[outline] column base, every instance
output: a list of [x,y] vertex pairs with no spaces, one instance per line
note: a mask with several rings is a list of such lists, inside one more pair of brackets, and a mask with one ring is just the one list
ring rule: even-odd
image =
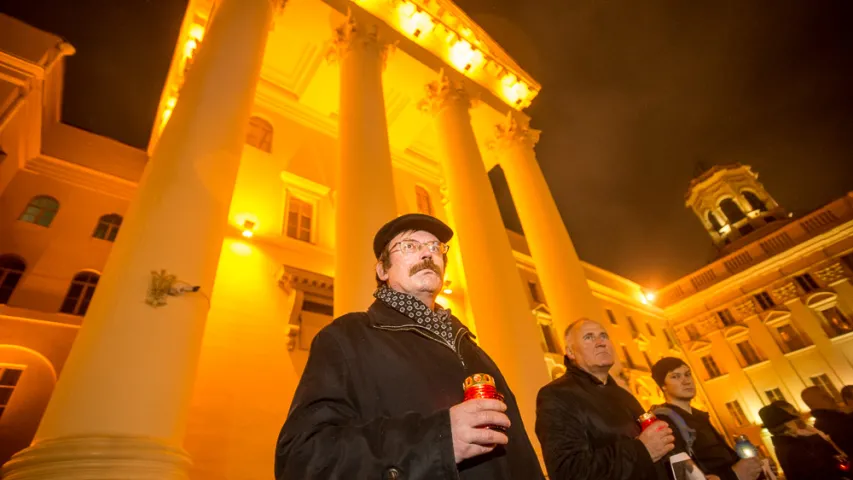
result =
[[60,438],[41,441],[16,454],[3,467],[0,476],[5,480],[116,480],[189,480],[190,456],[180,448],[168,444],[161,440],[142,437],[106,436],[85,436]]

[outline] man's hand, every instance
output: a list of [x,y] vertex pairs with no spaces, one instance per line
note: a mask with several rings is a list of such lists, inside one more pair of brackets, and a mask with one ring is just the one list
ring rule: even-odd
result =
[[713,475],[707,475],[706,478],[706,480],[721,480],[719,476]]
[[756,480],[762,472],[762,462],[760,458],[756,457],[742,459],[732,466],[732,469],[737,476],[739,480]]
[[509,428],[511,420],[503,413],[508,408],[502,401],[490,399],[474,399],[456,405],[449,408],[452,440],[456,464],[466,459],[491,452],[498,445],[504,445],[508,443],[508,437],[503,433],[482,427],[493,425]]
[[654,462],[660,460],[663,456],[674,448],[674,437],[671,430],[666,422],[658,420],[645,429],[638,438],[645,446]]

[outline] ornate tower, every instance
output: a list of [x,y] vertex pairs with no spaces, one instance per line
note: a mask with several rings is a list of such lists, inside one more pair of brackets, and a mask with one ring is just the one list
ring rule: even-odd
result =
[[754,238],[761,235],[752,233],[763,229],[767,224],[787,218],[787,213],[767,192],[758,180],[758,174],[754,173],[750,166],[737,164],[714,166],[692,180],[686,195],[686,206],[692,209],[719,250],[727,250],[738,239],[749,236]]

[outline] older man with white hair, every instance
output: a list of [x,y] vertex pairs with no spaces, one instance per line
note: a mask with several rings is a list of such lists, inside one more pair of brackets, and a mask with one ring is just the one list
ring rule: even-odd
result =
[[542,388],[538,394],[536,432],[542,446],[546,466],[550,480],[666,480],[664,470],[655,468],[655,463],[674,447],[672,431],[665,422],[655,422],[643,431],[637,419],[645,412],[638,401],[627,391],[615,383],[609,372],[614,363],[614,348],[607,331],[597,322],[584,318],[571,324],[565,331],[566,351],[565,360],[567,371],[565,375]]

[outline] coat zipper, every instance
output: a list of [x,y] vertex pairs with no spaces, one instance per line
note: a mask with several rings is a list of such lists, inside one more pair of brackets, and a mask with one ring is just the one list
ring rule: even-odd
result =
[[442,341],[437,340],[423,332],[419,328],[406,326],[396,327],[390,327],[378,325],[374,325],[374,328],[391,331],[412,331],[429,340],[444,346],[450,349],[455,353],[463,368],[463,369],[467,371],[467,367],[458,347],[463,333],[465,333],[464,329],[460,329],[456,336],[452,345]]

